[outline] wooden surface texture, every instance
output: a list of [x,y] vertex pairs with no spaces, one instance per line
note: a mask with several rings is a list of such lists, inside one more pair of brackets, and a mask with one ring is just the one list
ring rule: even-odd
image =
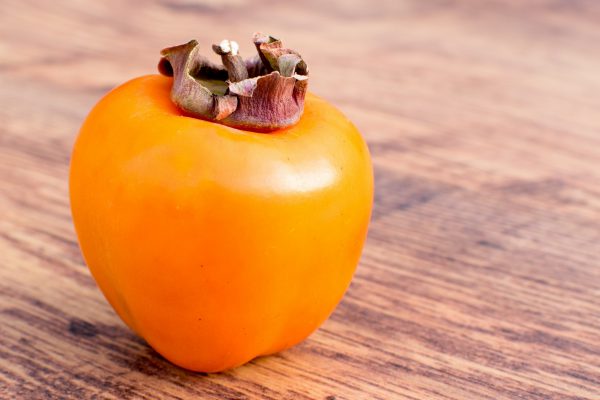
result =
[[[193,398],[242,399],[600,399],[600,2],[594,1],[531,0],[527,1],[310,1],[294,2],[234,0],[180,1],[55,1],[1,0],[0,7],[0,398],[149,399]],[[135,76],[155,72],[159,49],[195,38],[207,46],[224,38],[238,39],[243,51],[251,49],[250,36],[256,30],[272,33],[303,53],[311,68],[310,89],[338,105],[357,124],[371,148],[376,174],[376,199],[368,241],[352,285],[332,317],[306,341],[292,349],[219,375],[185,372],[164,360],[125,327],[99,292],[80,256],[69,212],[67,179],[70,150],[84,117],[96,101],[111,88]]]

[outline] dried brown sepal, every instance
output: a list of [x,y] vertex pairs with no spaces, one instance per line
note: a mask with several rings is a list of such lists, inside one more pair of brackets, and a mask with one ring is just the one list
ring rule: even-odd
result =
[[[307,66],[299,54],[295,50],[284,48],[281,41],[269,35],[265,35],[260,33],[255,33],[253,39],[262,61],[271,71],[276,70],[286,76],[292,76],[298,69],[298,74],[302,76],[308,76],[308,71]],[[289,67],[291,70],[289,75],[284,74],[282,70],[282,64]]]
[[308,70],[306,64],[298,53],[292,50],[283,48],[280,41],[270,36],[259,34],[254,34],[254,43],[258,51],[258,55],[245,60],[238,54],[238,46],[236,42],[224,40],[218,45],[213,45],[213,50],[220,55],[224,66],[214,64],[199,54],[199,44],[194,40],[186,44],[163,49],[158,67],[160,74],[174,77],[171,98],[176,105],[190,115],[240,129],[267,132],[288,127],[296,123],[300,119],[304,106],[304,99],[308,82]]
[[225,68],[209,61],[199,53],[198,41],[193,40],[185,44],[164,49],[161,53],[162,57],[159,63],[159,71],[165,75],[174,77],[171,93],[171,98],[174,103],[186,112],[204,119],[217,121],[226,117],[235,111],[237,107],[237,98],[226,94],[226,86],[219,84],[228,76]]

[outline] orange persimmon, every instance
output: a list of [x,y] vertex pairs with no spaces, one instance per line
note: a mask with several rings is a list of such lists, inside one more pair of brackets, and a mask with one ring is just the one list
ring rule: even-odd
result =
[[173,78],[153,74],[131,80],[107,94],[90,113],[82,127],[72,153],[70,176],[70,197],[73,218],[83,256],[100,289],[124,322],[169,361],[191,370],[211,372],[238,366],[256,357],[284,350],[304,339],[329,317],[348,287],[361,253],[371,212],[373,189],[372,169],[368,149],[356,128],[335,107],[308,92],[303,114],[295,124],[266,133],[244,130],[191,116],[171,101]]

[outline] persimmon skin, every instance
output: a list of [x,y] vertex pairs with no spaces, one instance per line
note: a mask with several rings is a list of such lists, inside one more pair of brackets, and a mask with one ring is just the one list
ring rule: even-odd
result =
[[269,134],[243,131],[185,116],[170,101],[171,78],[152,75],[134,79],[108,93],[92,110],[81,129],[72,154],[70,174],[70,194],[72,214],[83,256],[102,292],[124,322],[170,362],[193,371],[215,372],[238,366],[258,356],[278,352],[303,340],[327,319],[346,291],[358,263],[367,231],[373,199],[373,176],[368,148],[358,131],[339,111],[325,101],[308,93],[301,122],[290,128]]

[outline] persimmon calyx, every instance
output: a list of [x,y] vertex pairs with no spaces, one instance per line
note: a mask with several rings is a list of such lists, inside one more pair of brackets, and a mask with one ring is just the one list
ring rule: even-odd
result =
[[224,40],[217,45],[213,45],[213,51],[221,56],[223,65],[214,64],[200,53],[198,41],[194,40],[182,45],[162,49],[158,67],[160,74],[174,77],[171,92],[171,99],[175,104],[189,115],[240,129],[262,132],[268,132],[292,126],[300,119],[304,108],[304,100],[308,83],[308,69],[306,63],[296,51],[284,48],[280,40],[268,35],[255,33],[253,39],[258,54],[245,60],[239,54],[239,46],[235,41]]

